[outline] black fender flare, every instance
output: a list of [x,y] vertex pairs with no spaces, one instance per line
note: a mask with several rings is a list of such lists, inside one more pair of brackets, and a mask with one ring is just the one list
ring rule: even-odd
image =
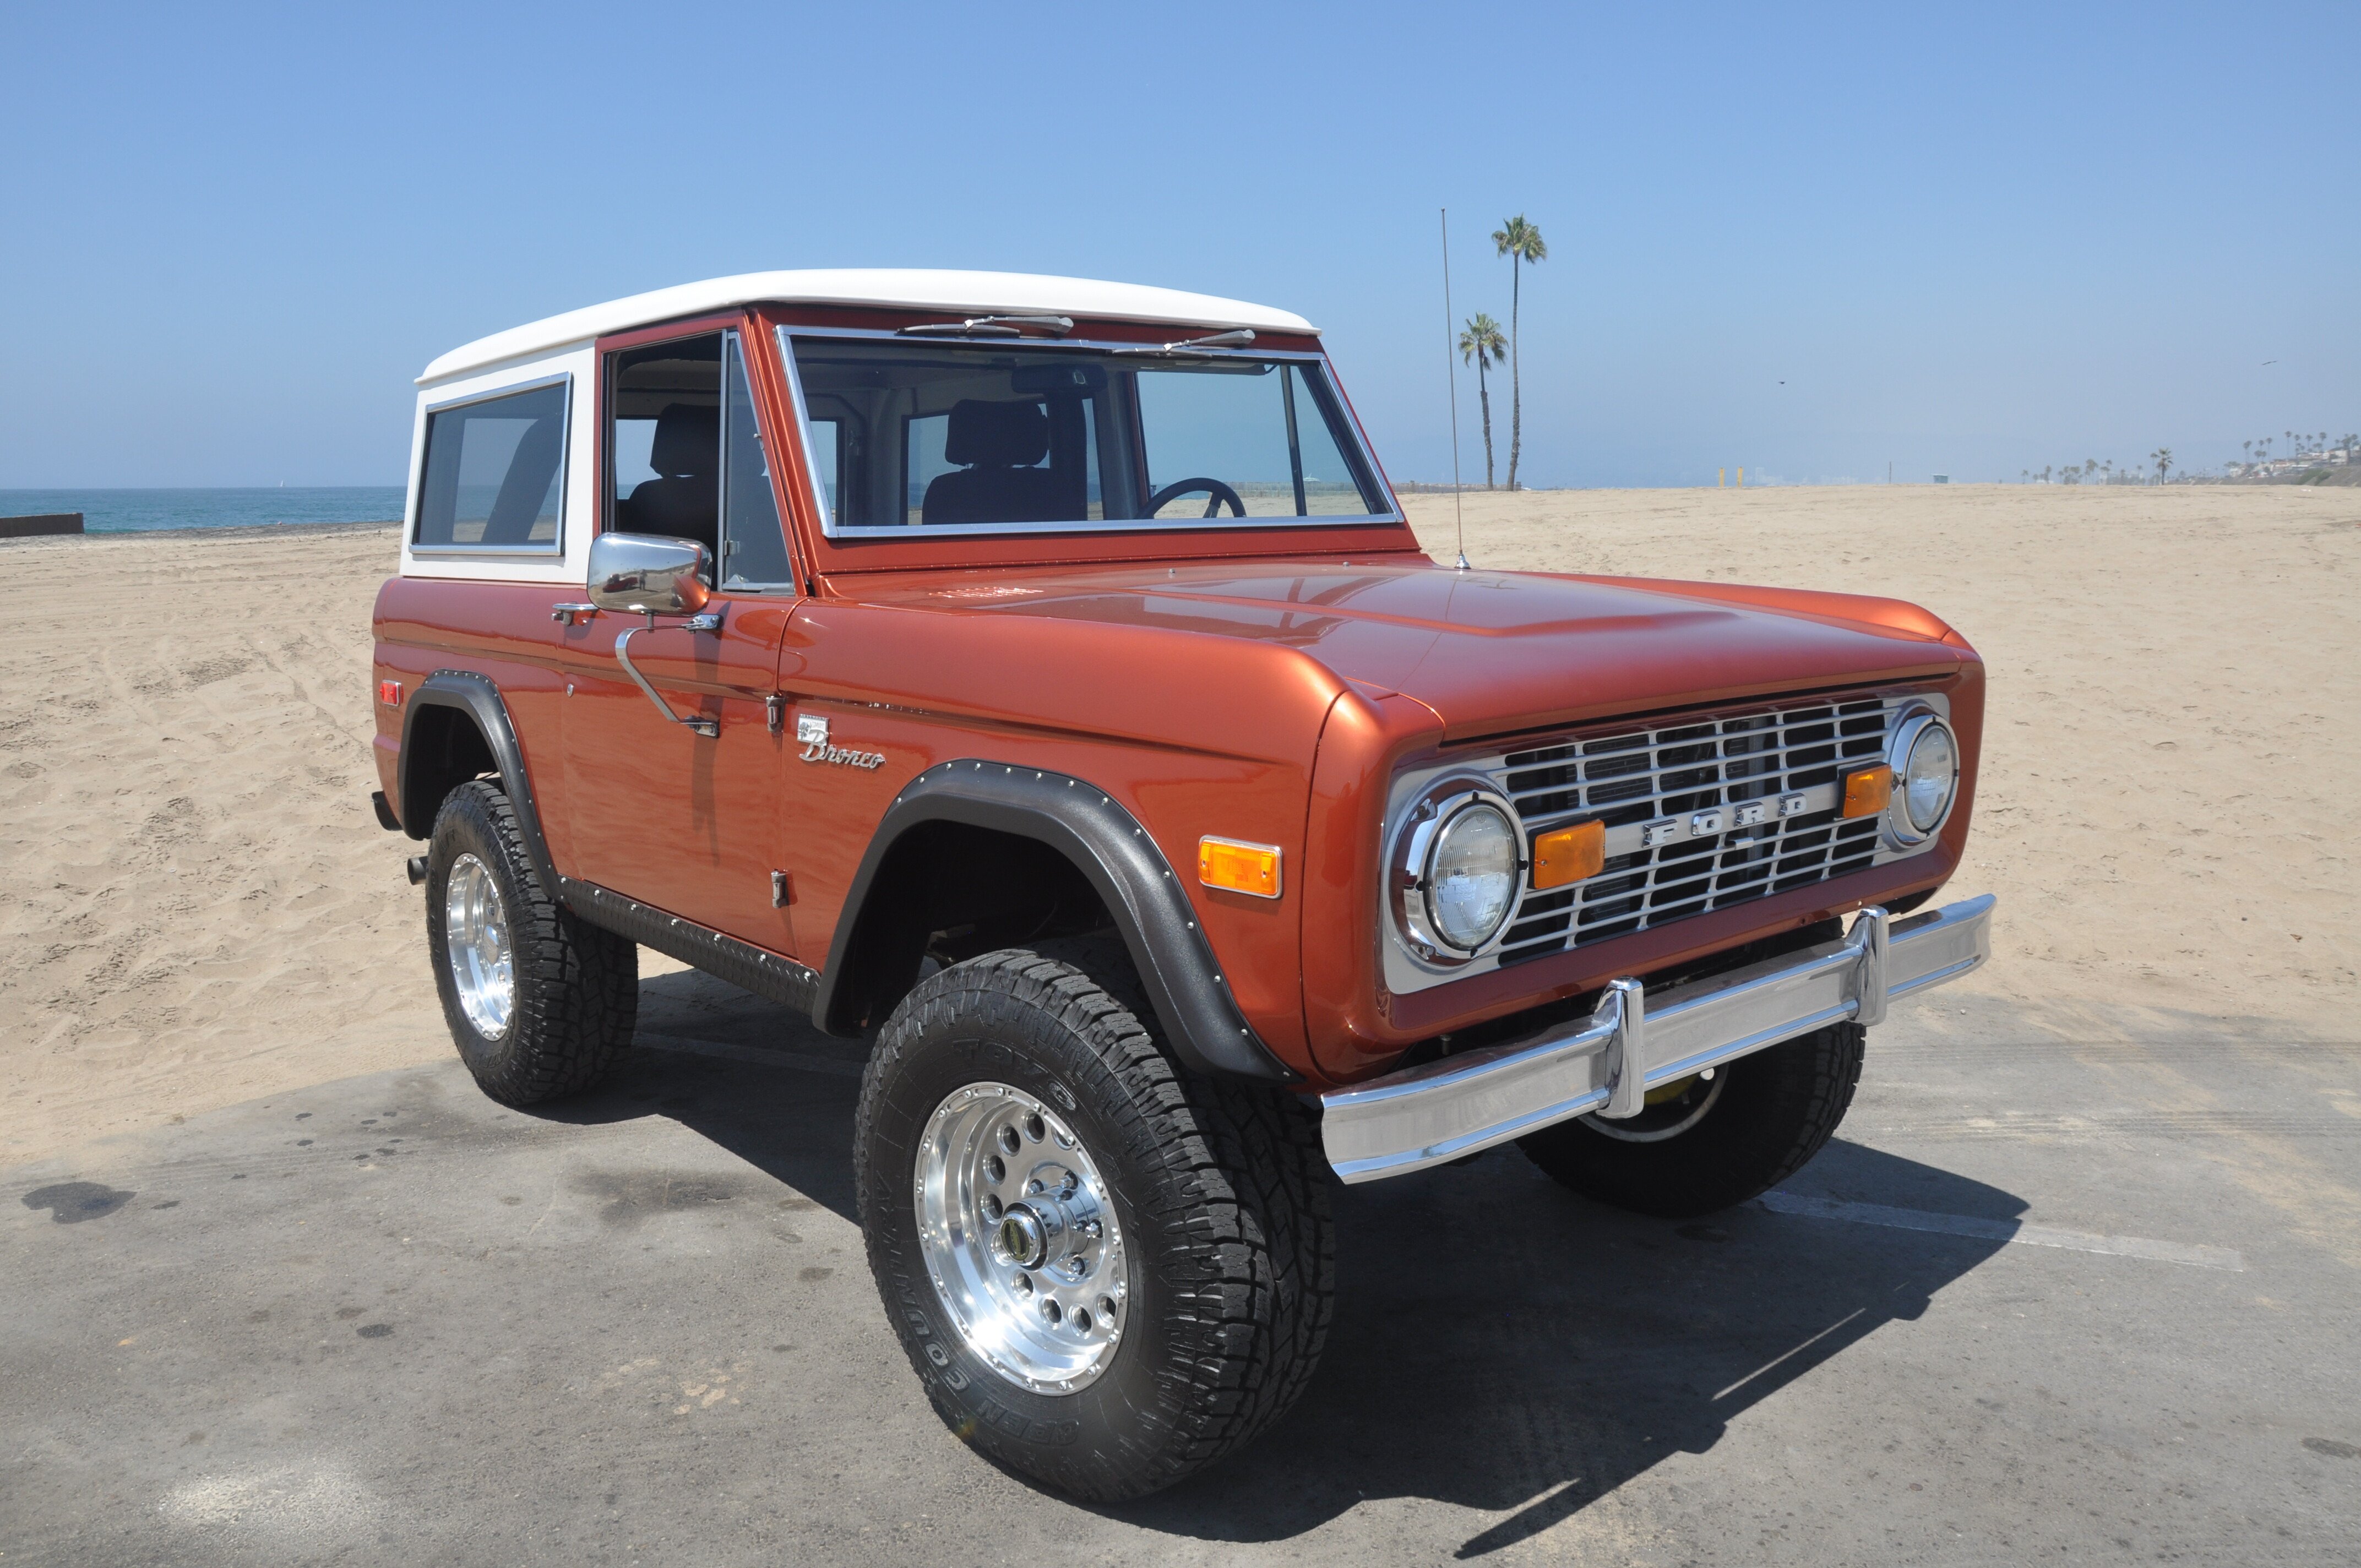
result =
[[906,833],[923,823],[945,820],[1036,839],[1060,853],[1088,878],[1117,926],[1169,1042],[1185,1064],[1198,1070],[1274,1083],[1296,1082],[1300,1077],[1277,1058],[1245,1021],[1179,879],[1155,841],[1126,808],[1095,785],[1058,773],[966,758],[930,767],[906,785],[881,819],[847,895],[813,1003],[813,1021],[825,1031],[842,1033],[848,1021],[831,1019],[832,1007],[874,878],[892,848]]
[[420,821],[412,815],[410,799],[413,774],[412,730],[420,712],[428,707],[453,707],[467,713],[485,741],[501,778],[503,790],[517,816],[526,849],[550,896],[560,896],[561,885],[544,837],[530,778],[508,709],[496,684],[478,673],[445,669],[435,672],[420,684],[404,705],[401,747],[396,762],[397,810],[405,832],[415,840],[433,835],[432,815]]

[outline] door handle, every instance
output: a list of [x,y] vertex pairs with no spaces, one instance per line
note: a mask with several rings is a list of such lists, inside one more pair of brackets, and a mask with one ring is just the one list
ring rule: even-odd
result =
[[[718,720],[700,716],[684,717],[675,713],[629,658],[627,647],[631,640],[642,632],[654,630],[654,616],[650,614],[647,626],[631,628],[618,636],[612,652],[627,674],[668,721],[686,727],[704,738],[718,738]],[[722,623],[719,612],[707,612],[686,619],[678,629],[693,632],[719,631]]]

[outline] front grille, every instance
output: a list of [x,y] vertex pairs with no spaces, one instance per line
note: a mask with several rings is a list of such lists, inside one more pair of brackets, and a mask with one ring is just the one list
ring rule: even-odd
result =
[[[1840,819],[1842,773],[1883,760],[1896,715],[1915,698],[1899,696],[1802,705],[1577,739],[1510,754],[1484,767],[1518,810],[1527,833],[1597,819],[1607,826],[1609,853],[1600,873],[1582,883],[1543,892],[1527,889],[1498,950],[1504,965],[1601,941],[1869,868],[1879,856],[1879,817]],[[1737,827],[1737,807],[1761,801],[1765,821]],[[1722,810],[1722,831],[1697,830],[1699,814]],[[1642,842],[1651,824],[1672,840],[1652,846]]]

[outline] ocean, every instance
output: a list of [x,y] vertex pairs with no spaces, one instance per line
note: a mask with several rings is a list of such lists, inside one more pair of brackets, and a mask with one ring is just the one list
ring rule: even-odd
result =
[[266,526],[285,523],[389,521],[401,517],[406,495],[401,487],[56,489],[0,489],[0,517],[80,511],[87,532],[134,532],[192,528]]

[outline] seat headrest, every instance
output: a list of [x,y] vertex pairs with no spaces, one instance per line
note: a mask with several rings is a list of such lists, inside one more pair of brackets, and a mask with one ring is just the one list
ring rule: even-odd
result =
[[655,422],[648,461],[650,468],[665,477],[708,477],[719,473],[719,411],[716,407],[685,403],[671,403],[664,409]]
[[1038,463],[1049,450],[1049,422],[1038,403],[962,400],[950,410],[946,435],[945,460],[955,465],[1029,467]]

